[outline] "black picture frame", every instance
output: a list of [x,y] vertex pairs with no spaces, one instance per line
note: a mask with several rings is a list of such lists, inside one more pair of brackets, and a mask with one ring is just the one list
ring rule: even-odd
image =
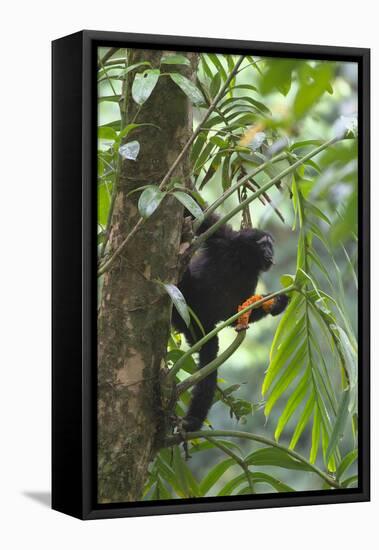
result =
[[[366,501],[370,499],[370,286],[370,188],[370,49],[359,48],[152,35],[85,30],[54,41],[52,45],[53,77],[52,173],[53,185],[53,262],[52,399],[52,508],[81,519],[89,519],[258,508]],[[359,381],[359,487],[354,489],[315,491],[281,495],[264,494],[239,497],[188,499],[155,503],[145,502],[102,505],[96,504],[96,233],[96,187],[94,183],[96,176],[96,48],[101,45],[186,51],[216,52],[349,61],[358,62],[359,92]]]

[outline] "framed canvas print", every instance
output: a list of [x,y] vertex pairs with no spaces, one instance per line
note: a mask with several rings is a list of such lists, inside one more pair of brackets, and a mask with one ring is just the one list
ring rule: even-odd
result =
[[85,31],[53,41],[53,508],[83,519],[361,501],[369,500],[369,50],[363,49]]

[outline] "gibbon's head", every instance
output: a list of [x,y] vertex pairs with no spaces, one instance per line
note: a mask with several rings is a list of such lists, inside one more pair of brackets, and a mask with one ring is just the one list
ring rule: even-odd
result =
[[273,237],[267,232],[257,229],[245,229],[240,232],[240,236],[249,259],[251,258],[252,261],[259,270],[266,271],[273,265],[274,261]]

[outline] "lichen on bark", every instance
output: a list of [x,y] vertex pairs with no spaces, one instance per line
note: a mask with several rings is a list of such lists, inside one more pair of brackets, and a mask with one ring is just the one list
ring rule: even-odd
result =
[[[144,223],[109,271],[104,274],[98,321],[98,503],[135,501],[140,499],[148,472],[148,466],[157,449],[157,435],[163,420],[161,377],[170,325],[171,301],[156,281],[176,283],[178,275],[178,258],[183,218],[183,208],[173,196],[165,198],[154,214]],[[120,168],[109,240],[109,254],[116,250],[140,218],[137,206],[139,193],[129,193],[136,188],[148,184],[159,184],[192,132],[192,108],[188,99],[169,77],[162,75],[148,100],[138,112],[137,122],[155,124],[135,129],[131,139],[140,141],[140,153],[137,161],[123,161]],[[128,65],[145,61],[150,62],[152,67],[158,67],[163,51],[129,50]],[[138,107],[131,97],[130,91],[135,72],[128,73],[125,123],[132,121],[136,115]],[[190,61],[190,67],[165,66],[165,73],[169,70],[182,71],[188,78],[193,78],[196,70],[196,54],[186,54]],[[189,177],[189,159],[185,158],[174,175],[186,183]]]

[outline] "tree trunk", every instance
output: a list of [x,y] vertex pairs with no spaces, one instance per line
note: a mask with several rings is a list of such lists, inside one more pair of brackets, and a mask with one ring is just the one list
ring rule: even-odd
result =
[[[164,421],[161,390],[161,380],[170,326],[171,301],[157,281],[177,283],[178,257],[184,210],[174,197],[166,197],[156,211],[141,227],[104,277],[98,322],[98,503],[134,501],[140,500],[148,472],[148,466],[157,449],[157,438]],[[160,127],[145,126],[137,129],[128,140],[139,140],[141,148],[137,161],[123,161],[120,168],[109,243],[110,255],[118,247],[140,218],[137,206],[139,192],[127,195],[134,189],[143,185],[159,183],[192,133],[192,105],[177,85],[168,76],[163,76],[137,115],[136,123],[151,123]],[[163,51],[129,50],[129,65],[148,60],[153,68],[158,67]],[[136,115],[138,107],[131,97],[131,86],[135,71],[125,85],[126,101],[125,121],[129,124]],[[196,66],[196,54],[186,54],[191,62],[191,67],[165,65],[164,69],[182,73],[190,78],[194,77]],[[189,175],[189,161],[186,157],[174,174],[185,182]]]

